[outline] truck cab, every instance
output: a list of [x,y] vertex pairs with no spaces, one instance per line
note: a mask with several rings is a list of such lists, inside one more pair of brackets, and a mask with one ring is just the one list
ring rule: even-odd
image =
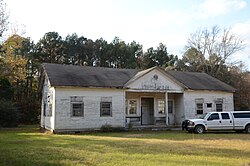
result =
[[199,119],[189,119],[184,121],[182,127],[188,131],[190,132],[194,132],[200,134],[206,131],[213,130],[230,130],[241,131],[245,130],[248,133],[250,133],[250,112],[248,111],[242,111],[238,112],[210,112],[205,115]]

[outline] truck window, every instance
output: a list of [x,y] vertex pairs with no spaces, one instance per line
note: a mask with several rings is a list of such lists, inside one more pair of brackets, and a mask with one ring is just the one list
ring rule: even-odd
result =
[[229,114],[227,113],[221,113],[222,119],[230,119]]
[[250,118],[250,113],[233,113],[235,119],[236,118]]
[[209,118],[206,120],[218,120],[219,118],[219,114],[218,113],[215,113],[211,114]]

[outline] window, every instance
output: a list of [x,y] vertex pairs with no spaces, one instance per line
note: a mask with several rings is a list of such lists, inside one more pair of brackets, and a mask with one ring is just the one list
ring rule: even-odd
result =
[[81,96],[71,96],[71,111],[72,111],[71,113],[73,117],[83,117],[84,115],[84,108],[83,97]]
[[46,103],[44,103],[43,108],[43,116],[46,116]]
[[221,113],[222,119],[230,119],[229,114],[227,113]]
[[221,103],[216,103],[216,111],[218,112],[222,112],[223,110],[223,104]]
[[127,114],[130,115],[136,115],[137,113],[137,100],[135,99],[131,99],[129,100],[128,101],[128,109]]
[[212,108],[212,103],[207,103],[207,108]]
[[213,113],[213,115],[212,113],[208,119],[209,120],[219,120],[219,114],[217,113]]
[[203,107],[204,99],[202,98],[197,98],[199,99],[195,99],[196,107],[196,114],[203,114]]
[[199,114],[203,114],[203,103],[196,103],[196,113]]
[[112,106],[112,102],[101,102],[100,107],[100,116],[112,116],[111,111]]
[[234,117],[237,118],[250,118],[250,113],[233,113]]
[[222,112],[223,110],[223,98],[217,98],[215,102],[216,106],[216,111],[218,112]]
[[174,105],[174,104],[173,100],[169,100],[168,103],[168,113],[173,113]]
[[52,116],[52,104],[50,103],[48,103],[48,109],[47,116]]
[[84,104],[82,103],[72,103],[72,116],[77,116],[75,117],[84,116]]
[[158,99],[158,114],[165,114],[165,100],[163,99]]

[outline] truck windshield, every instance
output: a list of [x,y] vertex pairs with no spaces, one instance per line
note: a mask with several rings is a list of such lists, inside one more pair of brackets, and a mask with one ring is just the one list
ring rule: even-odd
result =
[[200,118],[202,119],[206,119],[210,114],[211,113],[207,113],[203,114]]

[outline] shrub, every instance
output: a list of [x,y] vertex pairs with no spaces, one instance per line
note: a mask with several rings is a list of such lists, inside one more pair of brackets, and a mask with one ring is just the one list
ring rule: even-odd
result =
[[6,100],[0,100],[0,127],[17,127],[18,125],[18,118],[19,116],[17,108],[14,106],[13,102]]
[[113,129],[112,125],[106,123],[106,124],[101,126],[101,131],[106,132],[114,131],[113,130]]

